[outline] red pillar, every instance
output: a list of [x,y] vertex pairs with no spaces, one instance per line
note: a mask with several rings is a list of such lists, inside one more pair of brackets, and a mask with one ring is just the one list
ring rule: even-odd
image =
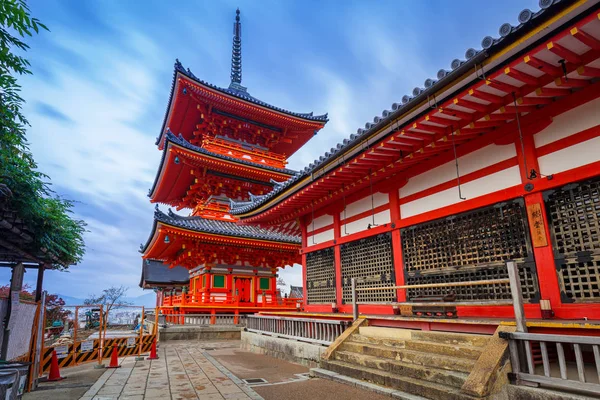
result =
[[[557,307],[561,305],[560,287],[555,266],[554,256],[546,211],[542,193],[538,192],[525,196],[525,204],[528,208],[535,204],[539,204],[542,215],[541,220],[542,228],[545,232],[546,242],[545,246],[536,247],[534,241],[532,240],[533,249],[534,253],[539,284],[540,294],[542,299],[549,299],[552,307]],[[537,222],[529,218],[529,224],[530,234],[532,238],[537,234],[535,224]]]
[[[395,282],[396,285],[404,285],[405,283],[404,268],[402,254],[401,237],[399,228],[394,228],[392,231],[392,249],[394,266]],[[389,192],[390,214],[392,225],[398,222],[401,217],[399,203],[399,193],[397,188]],[[399,302],[406,302],[406,291],[399,289],[397,292],[397,298]]]
[[[529,209],[538,203],[542,216],[537,220],[531,218],[528,211],[528,222],[533,248],[539,284],[540,294],[541,298],[550,300],[552,307],[560,306],[561,302],[559,282],[556,272],[551,237],[542,192],[528,194],[524,196],[526,208]],[[539,172],[540,172],[533,135],[526,132],[523,138],[523,147],[517,137],[515,143],[521,176],[523,185],[530,183],[535,185],[540,181]],[[538,233],[537,229],[543,229],[546,240],[546,245],[536,244],[533,239]],[[530,179],[532,168],[538,173],[536,178]],[[542,224],[536,228],[535,224]]]
[[335,279],[336,306],[339,308],[342,304],[343,295],[342,286],[342,279],[341,256],[341,250],[340,246],[338,242],[341,236],[341,228],[340,213],[336,211],[333,215],[333,219],[334,243],[335,243],[334,250],[334,257]]
[[303,293],[303,302],[305,305],[308,303],[307,292],[307,285],[308,287],[306,268],[306,255],[304,252],[307,246],[307,230],[304,218],[299,218],[298,220],[302,233],[302,240],[301,244],[303,252],[302,255],[302,271]]

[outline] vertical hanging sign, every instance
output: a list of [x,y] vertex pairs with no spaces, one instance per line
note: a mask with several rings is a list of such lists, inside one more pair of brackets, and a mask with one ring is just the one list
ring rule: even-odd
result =
[[544,247],[548,245],[544,221],[540,203],[535,203],[527,206],[527,211],[532,234],[532,241],[534,247]]

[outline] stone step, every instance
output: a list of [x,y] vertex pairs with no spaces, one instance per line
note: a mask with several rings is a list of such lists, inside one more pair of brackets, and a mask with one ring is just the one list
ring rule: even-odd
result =
[[335,353],[335,359],[350,364],[390,372],[397,375],[405,376],[460,388],[464,383],[468,376],[466,373],[429,367],[411,363],[386,359],[381,359],[376,357],[355,353],[340,351]]
[[401,376],[390,372],[355,365],[339,361],[329,361],[321,360],[321,367],[328,370],[357,379],[368,381],[380,385],[400,390],[404,392],[421,396],[433,400],[474,400],[475,398],[460,392],[459,389],[445,385],[405,376]]
[[426,341],[410,340],[405,342],[405,348],[407,349],[432,353],[460,358],[466,358],[474,360],[478,359],[482,352],[482,348],[466,345],[456,345],[441,343],[437,343]]
[[480,356],[483,347],[464,344],[437,342],[413,339],[393,339],[389,338],[368,336],[356,333],[350,336],[349,340],[362,343],[369,344],[386,346],[396,348],[403,348],[420,350],[424,348],[429,352],[434,352],[440,354],[458,357],[476,359]]
[[482,347],[486,346],[491,336],[490,335],[468,334],[448,332],[425,331],[419,330],[414,330],[411,335],[411,339],[416,340],[434,342],[455,345],[465,345],[475,347]]
[[487,335],[472,334],[451,332],[428,331],[399,328],[376,327],[368,326],[366,327],[360,327],[358,333],[371,339],[384,341],[391,344],[405,341],[406,340],[414,340],[429,341],[439,343],[459,345],[466,345],[478,347],[482,347],[486,345],[491,336]]
[[412,350],[383,345],[379,345],[349,341],[345,341],[337,351],[343,351],[356,353],[381,358],[399,361],[430,367],[453,371],[465,372],[470,373],[476,360],[465,358],[461,358],[449,356],[440,356],[439,354]]
[[349,339],[350,341],[371,345],[386,346],[390,348],[397,349],[402,348],[433,353],[461,358],[478,359],[482,351],[482,347],[478,347],[466,345],[447,344],[416,340],[395,340],[391,342],[387,339],[369,337],[358,334],[353,334]]

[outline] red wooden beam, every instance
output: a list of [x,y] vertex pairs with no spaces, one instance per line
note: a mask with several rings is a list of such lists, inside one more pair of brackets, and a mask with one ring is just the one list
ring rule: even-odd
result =
[[584,32],[575,27],[573,28],[572,28],[570,32],[573,37],[574,37],[582,43],[591,48],[594,50],[600,50],[600,40],[599,40]]
[[489,107],[489,106],[484,104],[464,99],[459,99],[457,98],[452,101],[455,105],[481,112],[487,112]]
[[478,98],[489,102],[495,104],[501,104],[504,102],[504,98],[500,96],[481,91],[480,90],[470,89],[468,93],[470,96]]
[[420,123],[414,123],[412,128],[416,129],[433,133],[444,133],[446,132],[446,128]]
[[485,81],[487,85],[497,90],[499,90],[509,94],[509,93],[518,92],[521,88],[502,82],[489,79]]
[[521,97],[517,99],[517,104],[520,105],[531,105],[548,104],[552,102],[553,100],[549,98],[543,97]]
[[[469,122],[473,120],[473,118],[476,114],[477,113],[473,113],[473,114],[460,111],[454,109],[446,108],[441,108],[440,107],[439,112],[445,114],[459,118],[464,121]],[[458,125],[462,122],[460,121],[456,121],[451,125]]]
[[535,91],[538,96],[555,97],[560,96],[564,96],[569,94],[572,92],[568,89],[554,88],[547,88],[541,87],[543,88],[539,88]]
[[562,69],[558,66],[553,65],[547,62],[534,57],[529,55],[524,57],[524,63],[533,67],[550,75],[555,77],[558,76],[563,75]]
[[536,77],[529,75],[513,68],[508,67],[506,68],[505,69],[505,73],[508,77],[509,76],[526,84],[534,85],[538,85],[539,81]]
[[547,45],[547,49],[565,60],[574,64],[581,64],[581,57],[572,51],[567,49],[559,44],[555,42],[549,42]]
[[595,77],[600,77],[600,68],[596,68],[585,66],[579,66],[581,67],[577,68],[577,72],[580,76]]
[[573,88],[584,87],[590,84],[589,80],[580,79],[568,78],[568,79],[563,76],[563,77],[556,78],[555,83],[557,86],[565,88]]
[[454,123],[459,122],[457,121],[452,119],[446,118],[442,118],[440,117],[427,115],[425,118],[425,122],[426,121],[438,124],[443,126],[446,127]]

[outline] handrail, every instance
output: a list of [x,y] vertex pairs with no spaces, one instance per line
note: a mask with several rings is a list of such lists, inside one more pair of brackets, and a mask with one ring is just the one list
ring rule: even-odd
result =
[[360,288],[356,288],[356,291],[363,292],[367,291],[388,290],[405,289],[428,288],[435,288],[453,286],[453,287],[472,286],[484,285],[501,284],[509,284],[510,282],[508,278],[503,279],[481,280],[478,281],[454,282],[432,284],[403,285],[395,286],[382,287]]
[[427,284],[407,285],[403,285],[380,287],[357,288],[357,283],[365,281],[360,281],[356,278],[351,278],[352,307],[354,320],[358,319],[359,314],[358,307],[360,303],[358,301],[358,292],[378,291],[387,290],[401,290],[425,288],[459,287],[472,286],[508,284],[513,298],[512,302],[492,301],[487,303],[485,302],[433,302],[429,303],[417,302],[405,302],[400,304],[414,305],[418,306],[422,305],[435,306],[478,306],[501,305],[513,305],[515,309],[517,324],[522,332],[526,331],[524,323],[519,323],[523,318],[523,311],[519,312],[518,309],[522,310],[522,299],[517,264],[513,261],[506,262],[509,278],[485,280],[461,282],[451,282]]

